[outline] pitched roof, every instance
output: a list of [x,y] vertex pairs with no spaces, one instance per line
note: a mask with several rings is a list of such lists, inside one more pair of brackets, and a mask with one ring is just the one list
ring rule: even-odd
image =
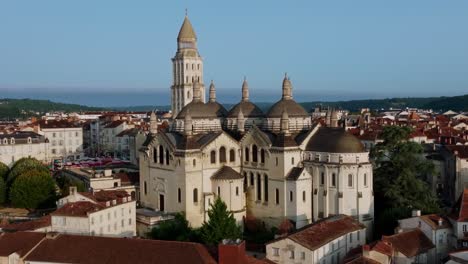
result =
[[293,167],[288,173],[286,177],[287,180],[292,180],[294,181],[298,179],[301,175],[304,170],[303,166],[302,168],[297,167]]
[[45,237],[45,233],[31,232],[17,232],[13,233],[4,233],[0,235],[0,256],[7,256],[11,254],[16,252],[18,254],[22,257],[28,252],[41,240]]
[[[450,222],[446,219],[436,214],[432,214],[428,215],[423,215],[419,217],[422,220],[429,225],[432,229],[436,230],[437,229],[442,229],[451,228],[452,226]],[[441,221],[441,225],[439,225],[439,221]]]
[[48,262],[61,263],[80,263],[84,264],[111,263],[115,264],[126,263],[156,263],[160,264],[179,263],[192,263],[196,264],[209,263],[216,263],[203,245],[195,243],[168,241],[147,240],[141,239],[118,238],[68,235],[60,234],[53,238],[46,239],[33,251],[24,259],[27,261]]
[[463,158],[468,158],[468,145],[452,145],[448,146],[445,146],[449,151],[460,158],[465,159]]
[[463,192],[460,196],[453,209],[451,214],[449,216],[457,221],[466,222],[468,221],[468,190],[466,187]]
[[422,253],[424,253],[431,249],[435,247],[433,244],[420,229],[416,229],[409,231],[400,233],[390,236],[383,236],[382,241],[391,243],[392,248],[393,247],[394,251],[398,251],[407,257],[413,257]]
[[50,214],[53,216],[67,216],[82,217],[86,217],[88,213],[96,212],[105,208],[103,205],[86,201],[77,201],[79,202],[75,202],[67,203],[55,211]]
[[2,230],[9,231],[33,231],[42,228],[46,227],[51,226],[51,219],[50,215],[48,215],[38,219],[27,221],[17,222],[8,224],[3,227],[2,226]]
[[348,233],[366,228],[356,220],[350,216],[344,215],[336,215],[308,225],[285,237],[274,240],[268,243],[269,244],[282,239],[288,238],[305,247],[311,250],[314,250],[328,243],[333,240],[342,236]]
[[222,168],[215,172],[211,178],[211,179],[220,180],[243,179],[242,178],[244,177],[242,175],[230,167],[225,165]]

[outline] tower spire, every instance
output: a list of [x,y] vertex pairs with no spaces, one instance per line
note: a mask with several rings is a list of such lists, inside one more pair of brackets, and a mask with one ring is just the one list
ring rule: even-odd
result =
[[213,81],[212,79],[210,84],[209,91],[209,102],[216,102],[216,91],[215,86]]
[[242,86],[242,101],[249,101],[249,89],[247,81],[245,76],[244,75],[244,80]]

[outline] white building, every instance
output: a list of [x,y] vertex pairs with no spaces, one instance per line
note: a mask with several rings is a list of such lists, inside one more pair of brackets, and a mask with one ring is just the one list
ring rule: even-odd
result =
[[18,159],[31,157],[35,158],[40,161],[46,162],[50,161],[49,144],[48,140],[43,136],[40,135],[33,132],[27,132],[17,131],[11,134],[0,134],[0,162],[1,162],[11,167]]
[[91,193],[78,193],[75,187],[70,187],[70,195],[60,199],[57,203],[58,209],[51,214],[51,230],[55,232],[64,233],[86,235],[110,236],[121,237],[132,237],[136,235],[136,203],[126,191],[102,191]]
[[50,144],[49,151],[50,151],[49,158],[53,159],[58,158],[68,158],[73,160],[81,158],[83,155],[83,130],[81,125],[71,122],[64,120],[40,120],[38,124],[39,133],[49,140]]
[[[293,221],[298,228],[332,215],[347,214],[356,217],[367,226],[370,235],[373,218],[373,175],[367,152],[359,140],[338,126],[337,111],[328,113],[327,127],[312,123],[310,114],[299,104],[294,101],[292,92],[293,88],[290,80],[286,75],[283,80],[281,98],[265,113],[250,100],[247,80],[242,83],[242,100],[228,112],[216,99],[216,90],[213,81],[209,88],[209,101],[204,103],[203,85],[197,81],[193,83],[191,101],[187,104],[179,97],[172,97],[173,105],[184,106],[173,119],[168,131],[158,131],[153,120],[151,132],[144,143],[140,153],[141,205],[168,213],[184,212],[192,226],[197,227],[207,220],[207,211],[211,202],[217,197],[221,197],[240,224],[247,214],[264,222],[270,226],[277,226],[285,218]],[[194,32],[186,17],[181,32]],[[180,67],[174,67],[175,77],[183,74]]]
[[304,263],[331,263],[335,264],[342,263],[346,254],[351,250],[366,243],[366,235],[365,226],[361,224],[350,216],[342,215],[338,215],[321,220],[321,221],[304,227],[303,228],[284,237],[279,238],[266,244],[266,258],[275,263],[287,264]]

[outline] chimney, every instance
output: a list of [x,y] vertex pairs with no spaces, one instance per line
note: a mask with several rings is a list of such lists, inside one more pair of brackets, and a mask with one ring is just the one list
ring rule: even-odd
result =
[[417,217],[421,216],[421,211],[419,210],[412,210],[412,217]]
[[243,264],[247,262],[246,258],[245,249],[245,242],[239,239],[235,240],[227,239],[223,239],[221,243],[218,246],[218,264]]

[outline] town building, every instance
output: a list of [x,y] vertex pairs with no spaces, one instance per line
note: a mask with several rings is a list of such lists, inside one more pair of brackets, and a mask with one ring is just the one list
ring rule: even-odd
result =
[[[156,122],[150,122],[151,132],[147,137],[140,152],[141,205],[159,211],[173,213],[183,211],[193,227],[197,227],[207,220],[207,211],[216,197],[221,197],[240,225],[247,214],[264,222],[269,226],[278,226],[283,219],[288,218],[299,228],[332,215],[347,214],[355,217],[366,225],[370,237],[373,221],[373,182],[372,167],[367,152],[359,140],[339,126],[338,111],[332,110],[328,113],[326,124],[312,123],[311,115],[293,99],[293,85],[286,75],[283,80],[281,98],[265,113],[250,100],[248,83],[245,78],[241,90],[241,101],[228,111],[216,100],[216,88],[213,81],[209,87],[209,100],[205,103],[202,71],[197,69],[199,60],[194,30],[186,16],[179,35],[177,55],[173,65],[172,108],[173,118],[168,129],[159,131]],[[177,59],[183,57],[193,54],[194,60]],[[188,75],[183,69],[195,69]]]
[[337,264],[343,262],[344,258],[349,251],[366,243],[366,235],[365,226],[361,224],[352,217],[344,215],[336,215],[306,226],[286,236],[271,241],[266,244],[266,258],[275,263],[318,263],[332,263]]
[[92,193],[90,192],[77,192],[76,187],[70,187],[70,194],[60,199],[57,203],[58,209],[51,213],[51,230],[55,232],[71,234],[124,237],[132,237],[136,235],[136,202],[126,191],[100,191]]
[[0,134],[0,162],[1,162],[9,166],[11,166],[18,160],[22,158],[27,158],[31,157],[35,158],[40,161],[45,162],[51,161],[50,160],[49,141],[43,136],[33,132],[16,131],[9,134]]
[[69,159],[73,160],[80,159],[83,155],[83,129],[80,124],[73,122],[69,122],[66,120],[40,120],[37,124],[39,134],[43,135],[50,143],[49,152],[49,158],[54,159],[60,158],[61,159]]

